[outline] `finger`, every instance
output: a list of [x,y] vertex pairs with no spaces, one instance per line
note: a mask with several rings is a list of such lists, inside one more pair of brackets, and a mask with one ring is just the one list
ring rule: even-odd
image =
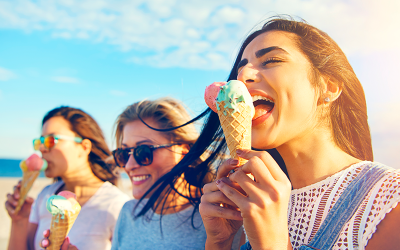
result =
[[201,200],[202,203],[210,203],[219,205],[222,204],[226,204],[231,206],[237,208],[236,204],[234,203],[230,200],[220,191],[216,192],[213,192],[202,195]]
[[13,215],[15,212],[15,206],[12,206],[8,201],[5,203],[5,207],[7,211],[10,215]]
[[[251,172],[255,177],[257,180],[257,175],[260,177],[265,176],[265,177],[269,177],[268,175],[271,175],[271,177],[278,181],[285,181],[288,179],[286,175],[281,169],[274,159],[273,158],[268,152],[264,151],[242,150],[237,150],[238,154],[241,157],[249,160],[249,161],[253,158],[257,158],[261,160],[266,167],[267,169],[258,168],[259,169],[253,168],[251,169],[252,171]],[[245,164],[243,169],[245,172],[250,170],[251,166],[248,164],[246,167]],[[266,169],[269,170],[266,173]],[[264,174],[267,173],[267,175],[266,175]]]
[[225,161],[218,167],[217,171],[217,175],[216,179],[220,179],[220,178],[228,176],[229,172],[233,169],[237,167],[238,167],[238,163],[239,163],[237,159],[229,159]]
[[215,181],[214,182],[208,183],[203,186],[203,190],[204,194],[207,193],[218,191],[219,191],[218,187],[216,186]]
[[18,200],[20,197],[20,188],[17,184],[17,186],[14,186],[14,190],[13,194],[14,198]]
[[212,218],[218,217],[216,218],[222,218],[230,220],[243,220],[243,219],[240,212],[236,210],[228,208],[229,207],[223,207],[209,203],[200,203],[199,211],[203,219]]
[[50,246],[50,241],[47,239],[42,239],[42,242],[41,240],[40,244],[42,248],[46,248]]
[[7,194],[7,200],[10,204],[11,205],[15,207],[18,205],[18,200],[14,198],[14,196],[10,194]]
[[229,180],[231,180],[233,182],[237,183],[244,192],[240,192],[248,196],[254,194],[260,188],[258,183],[256,182],[245,173],[242,169],[242,167],[239,167],[234,173],[229,176]]
[[66,237],[61,247],[61,250],[68,250],[70,244],[70,240],[69,237]]
[[50,231],[51,230],[47,229],[43,231],[43,235],[46,239],[47,238],[50,236]]
[[240,208],[240,203],[241,205],[244,201],[245,203],[246,196],[234,188],[231,187],[231,186],[224,182],[224,179],[219,179],[221,180],[217,180],[216,183],[217,187],[223,192],[226,197],[232,201]]
[[[225,177],[220,179],[221,180],[226,184],[235,189],[244,195],[247,196],[246,193],[237,182],[233,182],[229,177]],[[218,190],[219,192],[219,189]]]
[[26,203],[31,204],[35,201],[34,200],[32,197],[27,197],[25,200]]

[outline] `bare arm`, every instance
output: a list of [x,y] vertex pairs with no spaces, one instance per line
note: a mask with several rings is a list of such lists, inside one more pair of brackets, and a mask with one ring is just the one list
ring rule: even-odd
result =
[[365,249],[367,250],[380,249],[384,249],[388,250],[395,249],[399,249],[400,243],[400,236],[399,238],[400,230],[400,205],[397,205],[392,211],[388,213],[385,217],[378,225],[376,231],[368,242],[368,243]]
[[13,194],[7,194],[7,200],[5,204],[5,207],[12,221],[9,241],[8,248],[9,250],[14,249],[29,250],[34,249],[34,237],[36,233],[37,228],[37,224],[29,223],[29,217],[31,209],[32,204],[34,200],[32,198],[28,197],[25,201],[21,209],[18,214],[15,214],[15,209],[17,205],[18,200],[20,196],[20,181],[14,188]]
[[8,247],[8,250],[16,249],[25,250],[33,250],[34,248],[34,238],[37,228],[37,224],[29,223],[29,221],[27,220],[19,220],[21,221],[12,222],[11,230]]

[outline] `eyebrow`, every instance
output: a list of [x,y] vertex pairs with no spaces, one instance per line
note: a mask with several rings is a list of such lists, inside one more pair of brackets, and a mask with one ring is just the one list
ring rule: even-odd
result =
[[[145,140],[139,141],[137,142],[135,147],[139,146],[143,144],[149,143],[153,143],[155,142],[149,139],[147,139]],[[123,143],[120,145],[123,146],[127,148],[129,147],[125,144]]]
[[[261,49],[257,51],[256,52],[255,54],[256,58],[259,58],[270,52],[275,50],[279,50],[285,53],[289,53],[287,51],[277,46],[272,46],[270,47]],[[242,59],[239,63],[237,67],[237,70],[248,63],[248,59]]]
[[285,50],[277,46],[272,46],[270,47],[258,50],[255,54],[257,58],[259,58],[270,52],[275,50],[279,50],[285,53],[288,53]]

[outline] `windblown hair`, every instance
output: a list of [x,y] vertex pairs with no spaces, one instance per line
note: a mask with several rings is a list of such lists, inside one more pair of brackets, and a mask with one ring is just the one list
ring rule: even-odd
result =
[[[264,24],[261,29],[255,31],[248,36],[242,44],[227,81],[232,80],[237,80],[238,73],[237,67],[242,58],[243,53],[248,44],[258,36],[264,33],[275,30],[288,32],[296,35],[296,42],[299,48],[309,60],[312,66],[310,80],[315,87],[317,91],[320,90],[320,76],[335,82],[342,88],[342,92],[339,98],[332,103],[328,115],[328,123],[331,128],[335,143],[345,152],[359,159],[372,161],[373,157],[370,132],[367,120],[366,100],[362,87],[346,57],[342,51],[338,46],[327,34],[308,24],[303,21],[295,21],[290,18],[277,17],[271,19]],[[188,153],[177,166],[190,164],[195,161],[207,150],[213,151],[209,157],[199,164],[197,168],[205,168],[217,160],[220,152],[226,151],[226,143],[217,114],[209,108],[199,116],[206,116],[206,120],[199,137],[197,141]],[[284,172],[288,175],[284,161],[276,149],[269,149],[267,150],[276,161]]]
[[373,156],[370,132],[367,120],[367,112],[365,96],[361,84],[348,61],[345,55],[338,45],[324,32],[306,23],[278,17],[271,20],[265,23],[260,30],[255,31],[246,38],[242,45],[230,74],[229,79],[237,79],[237,73],[236,69],[240,61],[244,51],[248,44],[258,36],[269,31],[282,31],[291,33],[296,35],[295,41],[298,47],[308,59],[312,66],[312,70],[310,79],[316,89],[320,89],[320,76],[337,84],[342,88],[342,92],[338,99],[332,102],[328,114],[328,121],[337,146],[350,155],[359,159],[373,161]]
[[113,171],[115,167],[114,165],[106,163],[107,159],[111,156],[111,153],[106,142],[102,131],[98,124],[91,116],[80,109],[65,106],[61,106],[50,111],[45,115],[42,121],[42,127],[51,117],[61,117],[70,123],[72,131],[74,131],[77,135],[83,139],[87,139],[91,141],[92,145],[91,151],[88,158],[92,171],[97,177],[103,181],[109,181],[115,185],[117,181],[117,176]]
[[[184,107],[176,100],[172,98],[161,98],[153,101],[145,100],[133,104],[129,106],[119,115],[115,124],[116,126],[115,135],[117,147],[121,147],[123,136],[123,129],[126,124],[130,122],[142,119],[151,119],[159,126],[158,129],[166,129],[179,126],[188,121],[190,117]],[[171,142],[186,144],[192,146],[195,142],[198,136],[198,133],[192,123],[190,125],[170,131],[164,132],[164,136]]]
[[[118,117],[115,124],[115,136],[117,147],[121,147],[123,138],[123,132],[124,126],[130,122],[140,120],[151,129],[162,132],[167,139],[172,143],[186,144],[191,148],[198,138],[198,134],[193,123],[193,120],[189,121],[190,117],[183,105],[173,98],[165,97],[153,101],[145,100],[135,103],[127,107]],[[151,219],[152,213],[146,214],[150,209],[154,211],[161,205],[161,217],[165,209],[171,205],[166,203],[168,197],[173,191],[176,196],[180,196],[184,197],[193,205],[199,204],[201,193],[201,187],[206,183],[210,181],[212,177],[211,170],[207,167],[201,169],[197,167],[199,160],[198,159],[187,165],[178,164],[177,166],[173,167],[171,171],[160,177],[138,202],[133,213],[135,218],[143,216],[147,219]],[[177,180],[183,176],[185,180],[185,189],[189,195],[182,194],[177,189]],[[150,197],[139,212],[135,212],[140,203],[144,203],[143,199],[148,196],[152,192]],[[144,121],[150,119],[155,123],[157,127],[151,127]],[[193,215],[192,217],[192,226],[193,224]]]

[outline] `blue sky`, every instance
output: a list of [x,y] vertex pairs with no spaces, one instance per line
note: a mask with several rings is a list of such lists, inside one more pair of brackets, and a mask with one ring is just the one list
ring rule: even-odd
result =
[[396,13],[400,8],[400,1],[392,0],[373,1],[367,0],[337,1],[304,0],[222,1],[207,0],[199,1],[160,0],[134,1],[120,0],[116,1],[54,0],[0,0],[0,158],[23,158],[32,153],[31,139],[40,135],[40,122],[44,114],[52,108],[62,105],[68,105],[81,108],[91,114],[100,124],[112,149],[112,126],[117,116],[127,105],[144,98],[152,99],[166,95],[175,97],[186,103],[194,116],[204,110],[203,91],[212,82],[225,80],[239,45],[248,32],[264,19],[276,14],[288,14],[300,17],[329,34],[344,50],[364,87],[366,94],[375,155],[375,160],[398,168],[400,143],[400,101],[399,97],[400,87],[398,75],[400,51],[399,20]]

